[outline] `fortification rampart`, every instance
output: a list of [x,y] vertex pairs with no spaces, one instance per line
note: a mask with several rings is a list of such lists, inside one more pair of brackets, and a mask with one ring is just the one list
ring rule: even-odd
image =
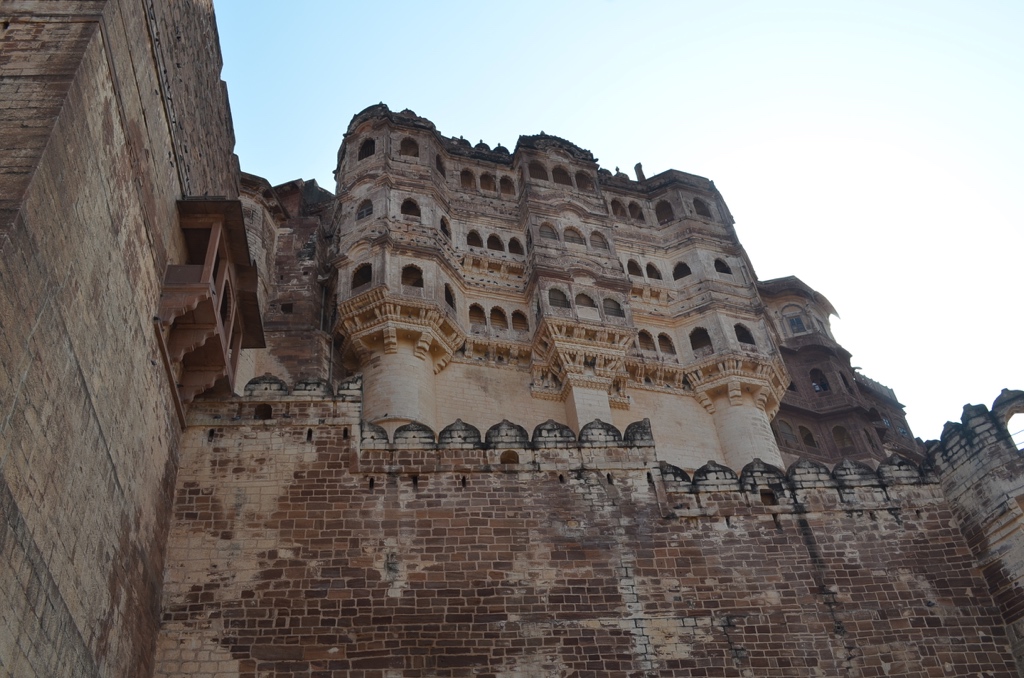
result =
[[[975,539],[961,532],[962,501],[947,494],[949,463],[937,453],[920,467],[896,455],[874,469],[849,459],[830,469],[813,461],[796,462],[785,472],[757,460],[738,470],[713,462],[689,471],[663,463],[643,420],[621,433],[600,421],[577,432],[551,421],[528,430],[505,420],[482,432],[460,420],[436,432],[420,424],[405,425],[390,435],[379,427],[359,425],[359,383],[351,379],[333,396],[315,385],[298,392],[268,380],[243,400],[195,404],[186,438],[171,537],[157,675],[305,676],[332,672],[355,676],[583,675],[752,676],[1011,674],[1015,671],[1002,616],[1000,595],[974,566]],[[263,406],[271,406],[270,419],[252,419]]]

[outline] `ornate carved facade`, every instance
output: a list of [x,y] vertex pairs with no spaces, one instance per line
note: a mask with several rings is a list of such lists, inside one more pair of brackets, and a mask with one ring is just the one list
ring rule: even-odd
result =
[[589,151],[547,134],[521,137],[512,151],[444,136],[425,118],[375,105],[354,116],[339,152],[334,194],[301,179],[278,186],[238,171],[210,3],[11,1],[0,11],[0,301],[0,674],[15,676],[354,676],[871,676],[1020,675],[1024,652],[1024,463],[1005,426],[1024,409],[1024,392],[1004,391],[990,409],[973,405],[934,442],[914,441],[893,391],[856,371],[829,331],[830,303],[794,277],[760,282],[736,236],[728,208],[712,181],[674,170],[635,180],[602,169]]

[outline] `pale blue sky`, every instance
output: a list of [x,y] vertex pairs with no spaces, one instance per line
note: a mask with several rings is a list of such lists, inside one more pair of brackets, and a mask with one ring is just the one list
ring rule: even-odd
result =
[[826,295],[843,315],[832,327],[866,374],[896,389],[916,435],[935,439],[947,419],[958,419],[964,402],[990,404],[1002,387],[1024,388],[1024,306],[1021,302],[1024,210],[1020,198],[1024,177],[1024,2],[518,2],[514,3],[332,2],[215,0],[239,155],[243,169],[277,182],[313,178],[330,191],[337,149],[351,116],[380,100],[396,110],[409,108],[433,121],[442,133],[513,148],[519,134],[554,133],[592,151],[609,170],[642,162],[648,177],[671,167],[714,179],[736,218],[736,227],[761,279],[794,274]]

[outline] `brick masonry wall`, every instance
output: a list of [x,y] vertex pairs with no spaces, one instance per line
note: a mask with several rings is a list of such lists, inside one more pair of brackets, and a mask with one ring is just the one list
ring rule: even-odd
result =
[[401,445],[369,440],[356,446],[356,404],[284,398],[273,401],[274,419],[253,422],[254,401],[202,405],[185,437],[170,542],[156,674],[160,676],[591,676],[879,676],[1010,675],[1014,670],[1001,618],[939,484],[910,464],[885,464],[876,472],[848,461],[831,472],[809,461],[794,466],[786,478],[765,466],[749,465],[740,479],[727,468],[710,463],[692,475],[657,461],[654,448],[599,443],[517,448],[521,464],[499,465],[495,459],[511,442],[487,449],[466,445],[437,449],[411,439]]
[[[147,676],[152,672],[164,553],[181,430],[170,401],[172,389],[161,366],[153,325],[166,263],[184,259],[174,202],[186,192],[178,165],[179,147],[203,148],[204,159],[188,154],[190,191],[231,196],[237,185],[219,58],[207,58],[217,49],[210,2],[161,3],[151,24],[144,1],[40,2],[13,0],[0,6],[0,20],[10,23],[0,38],[0,128],[0,193],[7,202],[0,205],[0,576],[0,676]],[[191,128],[167,117],[171,98],[198,118]],[[153,53],[179,67],[184,79],[162,78]]]

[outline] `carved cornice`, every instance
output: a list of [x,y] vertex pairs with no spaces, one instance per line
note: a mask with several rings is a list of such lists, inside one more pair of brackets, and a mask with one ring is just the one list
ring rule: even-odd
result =
[[729,352],[707,356],[699,363],[688,367],[685,375],[697,398],[708,411],[713,413],[715,408],[712,396],[726,395],[731,406],[742,404],[742,391],[744,386],[752,387],[755,404],[770,417],[777,411],[790,378],[780,357],[761,354]]
[[342,334],[345,338],[342,351],[355,353],[361,364],[374,352],[395,353],[397,349],[400,333],[415,339],[414,351],[418,358],[433,360],[435,373],[440,371],[464,343],[466,336],[450,314],[442,310],[432,302],[393,294],[383,285],[346,300],[339,304],[335,334]]

